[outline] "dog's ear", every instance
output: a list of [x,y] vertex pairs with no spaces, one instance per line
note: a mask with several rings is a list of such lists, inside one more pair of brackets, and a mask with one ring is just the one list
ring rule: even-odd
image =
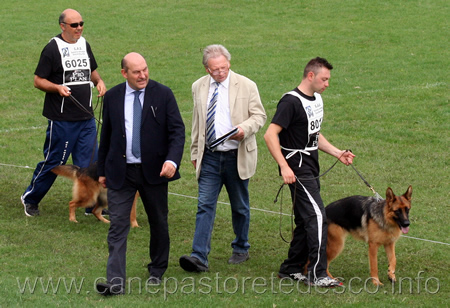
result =
[[408,200],[411,201],[412,190],[412,186],[410,185],[407,190],[403,196]]
[[386,201],[388,205],[394,201],[395,196],[393,191],[389,186],[386,191]]

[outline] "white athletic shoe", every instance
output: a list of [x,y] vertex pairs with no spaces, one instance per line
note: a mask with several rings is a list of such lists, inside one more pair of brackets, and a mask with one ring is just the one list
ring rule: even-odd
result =
[[343,283],[338,280],[327,276],[328,277],[322,278],[320,278],[314,281],[315,282],[311,281],[305,280],[305,284],[307,285],[321,287],[328,288],[332,288],[340,286],[343,286]]

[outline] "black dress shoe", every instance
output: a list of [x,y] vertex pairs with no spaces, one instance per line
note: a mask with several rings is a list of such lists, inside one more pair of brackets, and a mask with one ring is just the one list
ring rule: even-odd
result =
[[184,255],[179,260],[180,265],[185,271],[192,272],[206,272],[209,270],[207,266],[201,262],[198,258],[190,256]]
[[124,290],[121,285],[115,285],[107,283],[98,283],[96,286],[97,292],[103,296],[118,295],[124,294]]
[[147,285],[153,286],[157,286],[161,284],[161,278],[156,276],[150,275],[149,279],[147,281]]

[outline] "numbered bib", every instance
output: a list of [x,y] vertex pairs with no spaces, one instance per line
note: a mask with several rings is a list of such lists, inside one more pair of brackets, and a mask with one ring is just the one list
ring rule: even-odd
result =
[[61,56],[61,60],[64,71],[63,78],[63,84],[68,86],[75,85],[90,84],[91,76],[90,60],[87,51],[86,40],[82,37],[74,44],[70,44],[64,41],[57,37],[54,37],[56,42]]
[[306,113],[308,121],[308,141],[306,146],[304,150],[309,152],[318,149],[319,134],[321,126],[323,119],[323,101],[320,94],[314,93],[316,100],[312,101],[306,99],[296,92],[294,91],[286,93],[295,96],[299,99]]

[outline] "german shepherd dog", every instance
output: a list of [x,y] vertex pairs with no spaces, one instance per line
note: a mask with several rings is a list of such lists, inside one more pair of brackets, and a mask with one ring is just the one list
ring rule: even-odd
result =
[[[369,244],[369,254],[370,272],[373,284],[378,285],[382,285],[379,279],[378,274],[377,254],[379,246],[383,245],[385,249],[389,263],[388,268],[388,277],[390,281],[396,282],[395,271],[396,266],[395,243],[403,233],[409,232],[409,211],[411,207],[412,186],[411,185],[403,195],[399,196],[394,195],[392,189],[388,188],[386,192],[386,200],[378,200],[374,197],[353,196],[338,200],[330,204],[325,208],[328,224],[327,256],[328,266],[332,260],[336,258],[343,250],[346,236],[350,233],[354,238],[363,240]],[[327,268],[328,275],[332,277]]]
[[[103,209],[107,207],[107,190],[98,182],[97,167],[95,163],[86,168],[81,168],[74,165],[61,165],[52,169],[53,173],[69,178],[73,181],[72,199],[69,203],[69,220],[77,223],[75,212],[77,208],[85,208],[94,207],[92,211],[93,215],[100,221],[107,223],[111,223],[101,215]],[[136,218],[136,204],[139,194],[137,193],[134,200],[130,216],[131,227],[139,227]]]

